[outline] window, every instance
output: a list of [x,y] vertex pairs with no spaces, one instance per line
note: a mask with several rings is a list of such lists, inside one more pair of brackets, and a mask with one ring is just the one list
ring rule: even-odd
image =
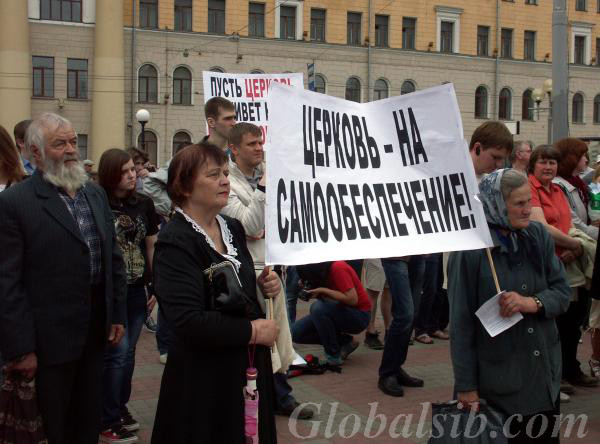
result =
[[574,64],[585,64],[585,46],[586,36],[576,35],[574,39]]
[[255,69],[250,71],[250,74],[265,74],[265,72],[259,69]]
[[179,131],[174,135],[173,139],[172,154],[174,155],[180,150],[186,146],[191,144],[191,139],[188,133],[187,133],[183,131]]
[[312,8],[311,11],[310,37],[310,39],[313,41],[325,42],[326,11],[323,9],[318,9]]
[[600,13],[600,0],[598,0],[597,3],[597,12]]
[[416,18],[407,17],[403,17],[402,22],[402,48],[407,49],[415,49],[416,22]]
[[477,26],[477,56],[489,56],[489,34],[490,30],[489,26]]
[[408,80],[407,80],[402,83],[400,94],[403,95],[411,93],[415,91],[416,91],[416,89],[415,85],[412,81]]
[[296,7],[292,6],[280,6],[280,38],[287,39],[296,40]]
[[573,96],[572,103],[572,123],[583,123],[584,119],[583,118],[583,108],[584,102],[582,94],[577,93]]
[[140,0],[140,11],[139,24],[140,28],[145,28],[154,29],[158,28],[158,0]]
[[48,57],[32,56],[33,78],[33,97],[54,97],[54,57]]
[[184,31],[188,32],[192,31],[192,0],[175,0],[175,21],[174,23],[175,31]]
[[378,100],[388,98],[389,96],[389,90],[387,82],[383,79],[379,79],[375,81],[374,88],[374,100]]
[[185,67],[178,67],[173,74],[173,104],[186,105],[191,105],[191,74],[189,70]]
[[486,86],[479,86],[475,92],[475,118],[484,119],[488,118],[488,94]]
[[388,37],[389,31],[389,16],[385,15],[375,15],[375,46],[380,47],[388,47],[389,45]]
[[596,123],[600,123],[600,94],[595,96],[593,106],[593,122]]
[[576,0],[575,5],[575,7],[576,11],[586,11],[587,9],[586,0]]
[[82,0],[40,0],[40,18],[44,20],[50,20],[72,22],[82,22]]
[[249,21],[248,32],[249,36],[256,37],[264,37],[265,35],[264,27],[265,21],[265,3],[249,3]]
[[318,74],[315,75],[314,87],[314,91],[320,93],[325,94],[326,92],[326,83],[324,77]]
[[149,155],[149,160],[153,165],[157,165],[157,140],[156,135],[152,131],[146,130],[144,133],[144,144],[142,144],[142,133],[138,137],[138,147],[144,151]]
[[538,5],[537,0],[525,0],[525,4],[534,5]]
[[513,29],[503,28],[501,30],[501,58],[512,58],[513,54],[512,53],[512,45]]
[[522,100],[522,120],[534,120],[534,102],[532,96],[532,89],[528,89],[523,93]]
[[348,100],[360,103],[361,99],[361,93],[360,89],[361,89],[360,81],[354,77],[352,77],[347,80],[346,84],[345,95],[345,99]]
[[454,22],[443,21],[441,22],[440,41],[440,52],[446,52],[450,53],[453,52],[453,34]]
[[347,14],[347,45],[361,45],[361,13],[349,12]]
[[498,115],[499,119],[504,120],[510,120],[511,118],[512,102],[511,93],[508,88],[503,88],[499,94],[499,110]]
[[223,68],[216,66],[211,68],[210,67],[209,71],[214,72],[224,73],[226,71]]
[[532,61],[535,60],[535,43],[536,31],[524,31],[524,59]]
[[80,157],[80,159],[84,159],[84,160],[88,158],[88,138],[87,134],[78,134],[77,137],[77,144]]
[[88,61],[84,59],[67,59],[67,97],[71,99],[88,99]]
[[138,102],[143,103],[158,103],[158,79],[157,70],[152,65],[146,64],[140,68],[138,76]]
[[225,33],[225,0],[208,0],[208,32],[212,33],[223,34]]

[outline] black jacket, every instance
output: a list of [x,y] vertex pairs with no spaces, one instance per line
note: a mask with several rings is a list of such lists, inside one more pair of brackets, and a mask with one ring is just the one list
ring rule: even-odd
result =
[[[27,353],[35,352],[41,365],[53,365],[77,359],[81,356],[87,337],[91,306],[90,289],[89,250],[76,223],[55,187],[43,179],[41,172],[36,171],[32,177],[0,193],[0,353],[7,362]],[[107,332],[111,324],[124,324],[126,313],[126,284],[123,260],[115,239],[113,217],[104,190],[89,181],[84,187],[84,192],[91,207],[101,240],[103,276]]]

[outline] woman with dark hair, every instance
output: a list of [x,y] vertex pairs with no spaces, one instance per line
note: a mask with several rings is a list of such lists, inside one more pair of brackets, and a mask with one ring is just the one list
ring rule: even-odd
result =
[[555,147],[561,155],[558,165],[557,175],[554,181],[564,192],[570,207],[572,220],[574,227],[582,231],[595,240],[598,240],[598,225],[594,225],[590,223],[588,214],[589,192],[588,187],[580,177],[580,174],[585,170],[587,163],[587,155],[588,148],[584,141],[574,138],[565,138],[555,143]]
[[119,345],[106,349],[103,378],[103,406],[101,442],[116,443],[127,443],[137,441],[137,437],[130,432],[139,429],[139,425],[129,412],[127,406],[131,392],[131,384],[135,363],[135,351],[148,308],[154,304],[154,298],[148,300],[145,287],[150,273],[159,221],[151,199],[135,191],[136,173],[132,157],[123,149],[110,149],[101,155],[98,171],[99,184],[106,192],[114,215],[117,240],[122,252],[127,276],[127,321],[125,333]]
[[182,148],[172,159],[169,167],[167,191],[175,207],[175,214],[159,234],[154,257],[154,283],[158,301],[173,332],[173,338],[162,380],[151,444],[174,444],[205,443],[241,444],[258,440],[262,444],[275,443],[277,439],[274,416],[274,391],[270,347],[274,344],[278,331],[276,321],[266,320],[257,299],[257,284],[265,297],[275,297],[281,288],[276,274],[267,267],[256,277],[253,261],[246,244],[246,236],[240,221],[219,214],[227,204],[230,190],[227,158],[222,150],[207,142]]
[[18,151],[9,134],[4,127],[0,126],[0,192],[23,179],[26,175],[22,165]]
[[339,366],[358,346],[358,342],[353,341],[352,334],[358,334],[366,329],[370,319],[371,301],[354,269],[344,261],[337,261],[298,266],[297,270],[300,278],[304,283],[304,300],[317,299],[311,305],[309,315],[295,322],[292,326],[292,338],[294,342],[302,344],[321,344],[324,348],[327,362],[332,365]]
[[[584,254],[582,242],[568,234],[573,227],[570,207],[566,197],[559,185],[553,183],[558,171],[558,164],[562,157],[560,152],[555,148],[549,145],[542,145],[537,147],[531,155],[529,167],[529,183],[531,191],[531,220],[542,223],[547,229],[555,244],[555,253],[564,265],[568,266]],[[577,359],[577,350],[581,333],[580,327],[583,323],[587,309],[587,303],[584,292],[579,292],[582,297],[577,297],[578,289],[583,283],[570,283],[572,287],[572,299],[567,312],[556,318],[561,340],[562,358],[562,376],[569,384],[589,387],[597,385],[597,379],[584,374]],[[562,388],[565,394],[573,388],[565,384]]]

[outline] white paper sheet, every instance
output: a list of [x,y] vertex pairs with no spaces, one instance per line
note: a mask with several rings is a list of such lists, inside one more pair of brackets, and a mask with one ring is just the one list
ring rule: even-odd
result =
[[501,317],[500,310],[499,299],[506,291],[502,291],[483,304],[475,313],[490,336],[494,337],[510,328],[524,318],[520,312],[515,314],[510,317]]

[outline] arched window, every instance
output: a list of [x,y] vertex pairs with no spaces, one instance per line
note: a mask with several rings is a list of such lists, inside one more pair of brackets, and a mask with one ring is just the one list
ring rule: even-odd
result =
[[186,146],[191,144],[191,138],[188,133],[187,133],[183,131],[179,131],[174,135],[173,139],[172,154],[175,155],[178,151]]
[[475,118],[485,119],[488,118],[488,92],[486,86],[479,86],[475,92]]
[[523,93],[522,100],[522,120],[534,120],[534,102],[532,96],[532,89],[528,89]]
[[255,70],[250,71],[250,74],[264,74],[264,71],[263,71],[259,69],[255,69]]
[[325,80],[323,76],[319,74],[315,74],[314,87],[316,92],[324,94],[326,93],[326,84]]
[[138,102],[143,103],[158,103],[158,76],[156,68],[149,64],[141,66],[138,73]]
[[511,93],[508,88],[503,88],[499,94],[499,108],[498,115],[499,119],[506,120],[510,120],[511,118],[512,102]]
[[149,156],[149,160],[153,165],[157,166],[157,138],[154,132],[145,129],[144,134],[144,143],[142,143],[142,133],[138,137],[138,147],[146,152]]
[[191,72],[185,67],[178,67],[173,74],[173,104],[186,105],[191,105],[191,86],[192,80]]
[[583,123],[583,110],[584,100],[582,94],[577,93],[573,96],[572,103],[572,123]]
[[210,68],[209,72],[210,71],[213,72],[217,72],[224,73],[225,72],[223,68],[217,66]]
[[402,84],[400,94],[403,95],[411,93],[416,91],[416,88],[415,83],[409,80],[405,80]]
[[380,78],[375,81],[374,88],[374,100],[378,100],[388,98],[389,96],[389,90],[387,82],[383,79]]
[[600,123],[600,94],[599,94],[594,97],[593,111],[593,122],[596,123]]
[[347,80],[346,84],[345,95],[345,99],[348,100],[360,103],[361,99],[361,87],[360,82],[356,77],[352,77]]

